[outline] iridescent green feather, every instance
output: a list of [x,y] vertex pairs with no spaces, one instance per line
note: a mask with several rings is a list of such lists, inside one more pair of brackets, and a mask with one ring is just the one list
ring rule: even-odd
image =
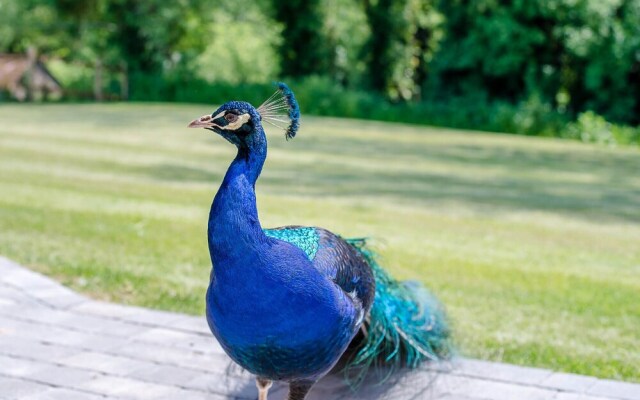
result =
[[286,228],[264,229],[263,231],[266,236],[285,241],[290,243],[296,246],[305,252],[309,260],[313,261],[318,250],[319,244],[319,235],[316,229],[312,227],[297,227],[293,228]]
[[346,239],[348,243],[358,250],[366,260],[374,272],[376,287],[374,303],[364,326],[365,336],[358,350],[344,368],[351,383],[358,384],[372,367],[379,372],[383,370],[383,380],[400,367],[416,368],[424,361],[433,361],[449,358],[452,352],[450,333],[443,308],[439,302],[419,283],[410,281],[402,282],[395,280],[377,263],[375,254],[367,247],[365,239]]

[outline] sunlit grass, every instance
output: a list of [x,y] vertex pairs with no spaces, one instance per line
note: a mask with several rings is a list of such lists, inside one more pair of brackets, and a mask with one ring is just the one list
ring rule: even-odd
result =
[[[451,314],[462,354],[603,377],[640,381],[640,152],[630,149],[613,149],[563,141],[424,128],[348,120],[305,118],[299,137],[286,143],[280,132],[271,132],[269,157],[258,185],[259,208],[264,227],[292,224],[319,225],[348,236],[373,237],[385,263],[398,277],[420,279],[439,295]],[[213,109],[203,106],[122,104],[118,105],[2,105],[0,113],[0,253],[94,297],[119,302],[202,314],[209,267],[205,233],[210,202],[233,154],[233,147],[209,132],[185,129],[188,121]]]

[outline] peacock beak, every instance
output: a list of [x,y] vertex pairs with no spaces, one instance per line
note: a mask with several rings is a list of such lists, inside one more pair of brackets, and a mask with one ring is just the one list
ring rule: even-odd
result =
[[216,126],[216,124],[214,123],[211,115],[205,115],[201,117],[192,121],[188,126],[188,128],[208,128]]

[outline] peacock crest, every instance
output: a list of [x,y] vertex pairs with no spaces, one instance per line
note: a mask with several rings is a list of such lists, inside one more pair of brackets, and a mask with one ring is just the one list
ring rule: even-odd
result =
[[289,87],[283,82],[276,83],[277,89],[270,97],[257,108],[262,120],[285,131],[285,136],[287,140],[295,137],[300,125],[300,109],[293,93]]

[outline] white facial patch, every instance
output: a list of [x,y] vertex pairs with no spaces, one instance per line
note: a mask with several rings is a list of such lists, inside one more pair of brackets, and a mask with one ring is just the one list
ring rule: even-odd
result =
[[243,125],[250,120],[251,116],[247,113],[241,115],[239,115],[237,119],[233,122],[223,127],[221,127],[221,129],[230,130],[235,130],[239,128]]

